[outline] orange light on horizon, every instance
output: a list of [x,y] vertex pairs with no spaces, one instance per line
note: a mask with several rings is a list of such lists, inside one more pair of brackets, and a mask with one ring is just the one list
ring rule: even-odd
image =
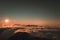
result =
[[5,23],[8,23],[9,21],[9,19],[5,19]]

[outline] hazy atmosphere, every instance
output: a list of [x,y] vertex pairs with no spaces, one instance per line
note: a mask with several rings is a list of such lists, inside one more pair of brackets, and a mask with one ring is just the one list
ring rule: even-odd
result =
[[60,1],[58,0],[0,0],[0,40],[60,40]]
[[[60,2],[59,1],[56,1],[54,0],[53,2],[52,0],[49,1],[43,1],[43,0],[42,1],[41,0],[37,0],[37,1],[36,0],[30,0],[28,1],[28,0],[17,0],[17,1],[16,0],[10,0],[8,1],[8,0],[0,0],[0,19],[5,19],[5,18],[8,18],[14,21],[27,21],[27,22],[33,22],[33,21],[35,22],[36,20],[38,22],[40,21],[41,22],[41,19],[42,21],[47,22],[49,21],[50,22],[51,21],[51,22],[53,21],[58,23],[60,21]],[[57,22],[58,21],[58,22]]]

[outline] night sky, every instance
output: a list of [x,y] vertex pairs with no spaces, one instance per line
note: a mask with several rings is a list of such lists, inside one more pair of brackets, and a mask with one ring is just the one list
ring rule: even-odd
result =
[[28,0],[30,1],[26,0],[8,0],[10,1],[4,0],[0,0],[0,20],[2,18],[6,18],[6,17],[10,18],[14,20],[28,20],[26,21],[31,20],[60,20],[60,1],[54,0],[47,0],[49,1],[45,0],[46,1],[42,0],[44,1],[36,0]]

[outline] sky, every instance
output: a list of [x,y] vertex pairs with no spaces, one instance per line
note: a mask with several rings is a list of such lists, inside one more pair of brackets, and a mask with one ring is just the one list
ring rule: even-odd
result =
[[[55,21],[55,22],[60,23],[60,2],[57,0],[41,0],[43,1],[39,0],[0,0],[0,20],[6,18],[10,18],[12,20],[18,22],[16,21],[21,21],[19,22],[23,21],[28,22],[26,21],[33,22],[33,20],[35,24],[35,22],[39,23],[40,22],[41,24],[41,21],[46,23],[48,20],[50,22]],[[57,22],[57,21],[58,21],[59,22]]]

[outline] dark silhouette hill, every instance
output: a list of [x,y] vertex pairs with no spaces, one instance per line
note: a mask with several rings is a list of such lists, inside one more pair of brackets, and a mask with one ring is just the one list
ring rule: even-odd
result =
[[31,38],[30,34],[29,34],[25,32],[19,32],[13,35],[13,36],[8,39],[9,40],[26,40],[30,38]]
[[51,40],[46,38],[42,38],[38,37],[40,38],[36,37],[32,37],[29,33],[23,32],[19,32],[13,35],[13,36],[8,39],[9,40]]

